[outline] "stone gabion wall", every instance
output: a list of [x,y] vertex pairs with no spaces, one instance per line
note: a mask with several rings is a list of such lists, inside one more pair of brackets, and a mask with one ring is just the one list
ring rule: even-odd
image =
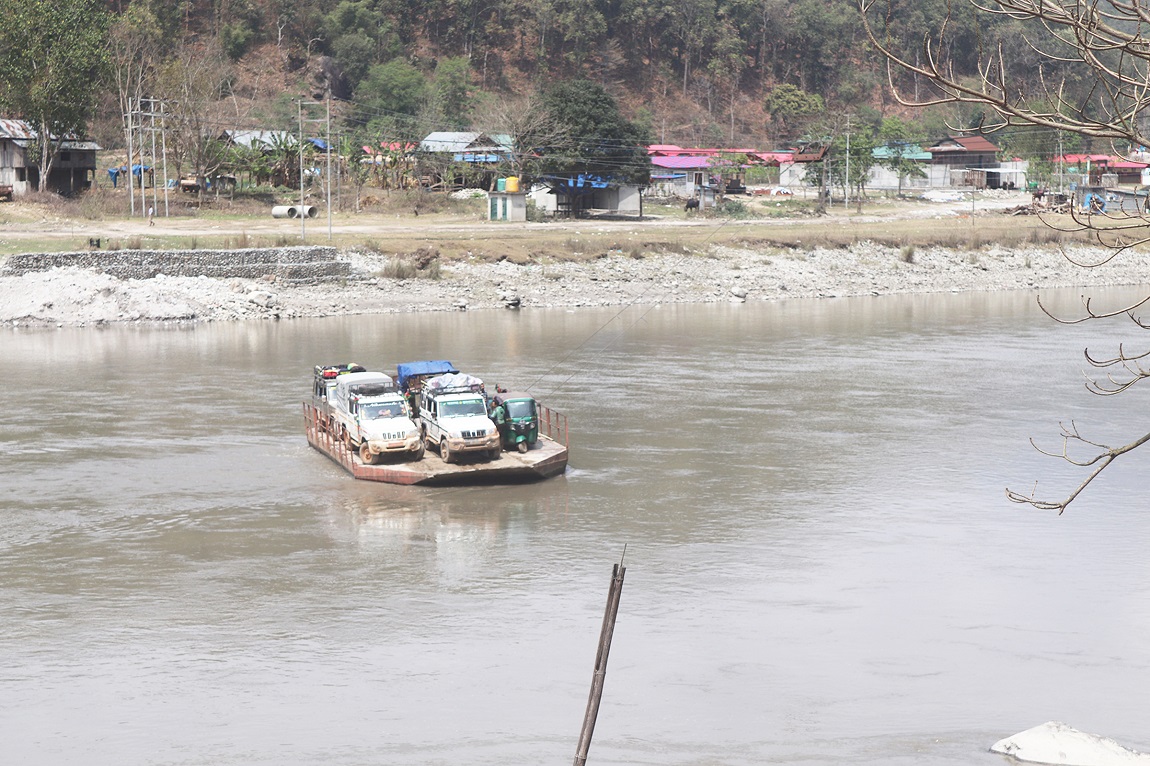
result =
[[336,260],[336,248],[327,246],[297,246],[276,248],[256,248],[236,250],[149,250],[89,251],[37,254],[17,254],[8,257],[0,273],[7,275],[18,275],[60,267],[75,267],[102,272],[124,279],[149,279],[161,274],[172,276],[206,276],[216,278],[257,278],[270,276],[289,281],[315,281],[344,278],[350,275],[350,264]]

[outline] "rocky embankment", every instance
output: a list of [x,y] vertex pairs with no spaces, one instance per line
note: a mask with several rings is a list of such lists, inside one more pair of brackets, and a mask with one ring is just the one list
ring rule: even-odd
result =
[[[216,267],[211,276],[173,267],[153,267],[139,274],[100,268],[99,262],[41,262],[45,270],[14,270],[15,255],[0,276],[0,324],[23,326],[86,325],[120,322],[182,322],[272,319],[400,312],[623,305],[633,303],[761,301],[820,297],[966,291],[993,291],[1097,285],[1132,285],[1150,282],[1150,255],[1130,252],[1096,268],[1082,268],[1066,258],[1090,262],[1105,260],[1106,251],[1076,250],[1066,254],[1054,248],[986,248],[969,252],[937,248],[912,250],[862,242],[847,249],[759,250],[715,246],[702,253],[646,255],[612,252],[587,260],[517,265],[510,262],[461,261],[443,264],[438,278],[388,279],[389,256],[353,251],[330,254],[340,265],[331,272],[345,275],[312,280],[287,278],[273,266],[230,274]],[[197,259],[212,261],[200,252]]]

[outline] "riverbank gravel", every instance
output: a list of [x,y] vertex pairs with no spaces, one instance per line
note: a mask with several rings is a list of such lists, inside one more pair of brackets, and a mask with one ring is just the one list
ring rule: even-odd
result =
[[620,251],[582,259],[519,265],[509,262],[458,261],[442,265],[440,280],[385,278],[389,257],[351,250],[339,255],[351,264],[352,276],[346,280],[298,284],[272,279],[221,279],[159,275],[149,279],[122,279],[85,269],[67,268],[0,278],[0,323],[11,326],[94,325],[122,322],[203,322],[431,311],[493,310],[665,303],[737,302],[913,293],[1020,290],[1150,283],[1150,254],[1129,251],[1095,268],[1084,268],[1070,261],[1097,263],[1109,257],[1106,250],[1082,248],[1066,252],[1051,247],[1001,248],[990,246],[974,251],[934,248],[914,250],[862,242],[845,249],[748,249],[717,246],[689,254],[634,255]]

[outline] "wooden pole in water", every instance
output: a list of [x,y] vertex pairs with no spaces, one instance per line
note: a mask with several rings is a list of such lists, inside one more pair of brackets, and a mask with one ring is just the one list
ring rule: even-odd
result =
[[603,690],[607,663],[626,569],[621,560],[619,564],[614,565],[612,578],[598,648],[592,684],[587,708],[574,762],[574,766],[585,766]]

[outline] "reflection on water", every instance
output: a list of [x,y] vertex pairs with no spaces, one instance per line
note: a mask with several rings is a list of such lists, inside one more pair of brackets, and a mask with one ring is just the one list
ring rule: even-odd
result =
[[[974,763],[996,739],[1052,717],[1147,748],[1140,712],[1150,700],[1150,660],[1141,639],[1150,625],[1149,524],[1136,501],[1141,475],[1137,459],[1115,466],[1081,505],[1059,518],[1007,504],[1002,487],[1041,479],[1054,493],[1079,475],[1029,450],[1027,437],[1055,437],[1057,420],[1075,418],[1101,439],[1127,438],[1142,392],[1120,399],[1090,398],[1080,388],[1081,346],[1114,344],[1125,327],[1058,327],[1038,313],[1031,296],[1014,293],[575,311],[459,313],[150,329],[136,327],[4,332],[0,341],[6,371],[51,370],[50,375],[9,375],[0,410],[0,666],[0,721],[6,760],[40,764],[544,763],[572,757],[582,716],[612,564],[627,544],[628,575],[592,757],[602,763]],[[530,486],[423,489],[356,482],[304,441],[300,405],[314,364],[353,361],[383,367],[421,358],[446,358],[492,382],[526,387],[572,419],[572,453],[567,476]],[[1051,297],[1071,311],[1076,292]]]

